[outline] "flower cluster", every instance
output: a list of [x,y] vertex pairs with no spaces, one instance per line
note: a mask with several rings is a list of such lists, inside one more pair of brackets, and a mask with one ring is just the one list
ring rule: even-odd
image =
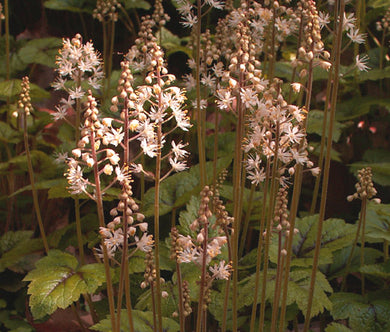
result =
[[376,27],[378,31],[383,31],[384,34],[387,34],[390,30],[390,8],[388,8],[384,16],[380,21],[376,22]]
[[[18,101],[18,109],[22,111],[26,117],[29,115],[33,108],[31,103],[30,90],[30,84],[29,79],[26,75],[22,80],[21,86],[22,90]],[[16,116],[17,118],[18,114],[16,111],[14,114],[15,118]]]
[[204,6],[208,6],[209,8],[213,8],[222,10],[224,7],[223,1],[217,0],[204,0],[201,4],[201,8],[199,8],[190,1],[186,0],[176,0],[178,5],[177,9],[182,17],[182,22],[183,26],[188,27],[192,27],[197,24],[198,20],[201,19],[202,15],[203,15],[200,11]]
[[[140,146],[144,153],[150,157],[156,157],[161,151],[165,145],[167,136],[177,128],[187,132],[191,125],[187,112],[183,109],[185,98],[184,91],[177,87],[171,85],[175,79],[174,75],[169,74],[164,64],[163,53],[159,46],[153,41],[153,48],[149,51],[150,61],[147,69],[148,73],[144,80],[146,85],[140,85],[129,95],[127,104],[129,111],[129,129],[136,133],[136,137],[140,142]],[[186,164],[184,160],[189,153],[183,149],[186,145],[180,142],[176,143],[173,139],[170,143],[171,147],[171,151],[161,158],[168,159],[171,167],[171,171],[179,172],[187,168]],[[141,165],[133,165],[135,173],[143,171]],[[169,126],[169,130],[164,132],[164,126]]]
[[110,258],[114,258],[115,253],[119,249],[123,250],[124,248],[125,241],[127,241],[126,249],[134,247],[133,253],[137,250],[145,252],[149,252],[152,248],[154,242],[152,236],[147,234],[148,224],[144,221],[145,217],[142,213],[138,212],[139,207],[132,197],[133,194],[131,184],[131,179],[128,168],[127,170],[126,166],[122,173],[122,176],[116,177],[122,188],[117,206],[110,211],[110,215],[113,217],[112,221],[108,223],[106,227],[101,227],[99,232],[103,238],[103,242],[107,249],[108,254]]
[[[198,213],[199,217],[190,225],[190,229],[196,234],[194,238],[189,235],[185,236],[179,233],[174,239],[174,243],[171,244],[176,254],[176,258],[179,263],[188,263],[192,262],[200,266],[207,265],[211,273],[210,278],[210,282],[215,279],[228,279],[230,275],[231,265],[222,260],[212,266],[209,266],[213,259],[220,255],[222,247],[227,243],[227,236],[221,234],[225,232],[221,226],[222,223],[210,225],[210,220],[213,214],[209,207],[210,199],[212,198],[213,194],[207,186],[201,191],[201,200]],[[213,228],[218,228],[214,232],[215,236],[211,236]],[[223,213],[225,222],[228,218]]]
[[[320,15],[316,7],[315,0],[299,1],[297,10],[299,17],[299,21],[303,28],[301,43],[298,47],[297,58],[292,61],[293,67],[299,69],[299,77],[302,79],[306,78],[307,74],[307,69],[305,68],[308,64],[312,64],[313,67],[318,66],[327,71],[331,68],[330,53],[324,49],[324,44],[321,37],[321,31],[322,23]],[[299,92],[299,83],[292,83],[297,85],[292,89],[297,92]]]
[[152,15],[153,20],[156,22],[159,27],[165,26],[166,22],[170,20],[170,19],[169,15],[164,12],[164,9],[162,4],[162,0],[156,0],[154,3],[154,7],[155,9],[153,14]]
[[112,21],[116,22],[118,19],[118,15],[116,11],[117,9],[121,7],[121,4],[116,0],[97,0],[96,7],[93,12],[93,17],[97,19],[101,22],[108,21]]
[[89,88],[99,89],[103,75],[101,60],[99,54],[95,51],[92,42],[82,43],[82,38],[80,34],[76,34],[76,36],[70,40],[65,38],[63,41],[63,46],[60,50],[56,60],[58,76],[53,84],[54,90],[65,90],[69,95],[68,99],[62,98],[60,101],[60,106],[56,106],[56,113],[53,114],[54,120],[66,119],[69,110],[75,110],[75,104],[85,96],[85,90],[81,83],[86,83]]
[[[94,199],[90,192],[89,187],[97,188],[97,184],[90,181],[84,176],[82,168],[93,168],[95,180],[103,174],[108,175],[112,175],[115,166],[116,179],[122,179],[126,177],[119,165],[120,158],[118,153],[109,148],[103,148],[103,145],[112,145],[116,146],[123,138],[119,130],[107,126],[108,120],[106,119],[101,122],[98,117],[99,113],[95,99],[90,90],[88,96],[87,108],[84,114],[85,121],[81,133],[81,138],[76,149],[72,150],[73,158],[68,158],[68,170],[66,174],[67,179],[70,186],[69,188],[72,194],[78,194],[83,192]],[[108,187],[113,186],[111,183]]]
[[[145,72],[150,65],[151,60],[151,56],[150,52],[154,47],[157,42],[157,38],[155,36],[155,30],[158,26],[155,19],[147,15],[141,18],[141,23],[138,34],[138,38],[135,40],[135,44],[129,50],[125,57],[129,64],[133,72]],[[161,23],[162,19],[159,22]]]
[[370,167],[367,167],[362,169],[358,171],[358,179],[359,181],[355,184],[356,192],[352,195],[348,196],[346,200],[351,201],[355,199],[362,199],[360,200],[366,199],[371,200],[372,198],[376,203],[380,203],[380,199],[376,198],[374,200],[373,198],[377,193],[372,181],[372,171]]
[[294,105],[289,105],[284,99],[280,92],[280,82],[275,81],[271,88],[264,93],[264,97],[258,102],[249,119],[249,132],[246,139],[245,150],[248,154],[247,165],[248,178],[255,184],[258,184],[265,179],[265,169],[262,165],[262,158],[265,157],[268,162],[273,161],[273,165],[278,165],[278,175],[282,186],[288,185],[288,177],[294,174],[294,168],[296,164],[304,165],[310,168],[314,165],[308,158],[306,135],[304,127],[305,112]]
[[[364,43],[366,38],[366,34],[360,33],[358,27],[356,26],[357,20],[354,13],[344,13],[342,30],[346,33],[349,41],[344,45],[342,51],[345,51],[351,43],[355,43],[360,44]],[[325,28],[332,33],[334,33],[331,29],[330,25],[331,21],[331,16],[328,14],[321,11],[318,15],[320,28]],[[366,71],[370,69],[367,65],[369,59],[367,55],[361,56],[356,54],[355,60],[355,64],[356,68],[360,71]]]

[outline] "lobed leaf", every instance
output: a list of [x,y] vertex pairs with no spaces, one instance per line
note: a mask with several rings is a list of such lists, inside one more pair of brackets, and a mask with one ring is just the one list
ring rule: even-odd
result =
[[91,264],[78,267],[78,261],[73,255],[56,250],[51,250],[46,257],[42,258],[36,264],[36,268],[28,273],[23,281],[30,281],[28,288],[28,294],[31,295],[30,300],[31,311],[35,319],[38,319],[51,314],[58,308],[65,309],[73,302],[78,300],[81,294],[86,293],[93,293],[105,280],[104,266],[101,264]]
[[351,332],[353,331],[344,325],[339,323],[334,322],[330,324],[325,328],[325,332]]
[[[320,264],[330,264],[329,259],[333,258],[333,252],[348,246],[353,241],[356,230],[356,225],[347,224],[343,219],[332,219],[324,220],[323,226],[323,230],[321,239]],[[318,215],[313,215],[296,220],[296,227],[300,232],[294,237],[293,246],[293,252],[297,258],[309,258],[313,257],[317,234]]]
[[[153,332],[153,314],[150,310],[146,312],[132,309],[134,332]],[[162,317],[162,324],[163,332],[176,332],[180,330],[180,326],[177,322],[170,318]],[[105,332],[112,332],[111,320],[110,320],[109,315],[107,318],[102,320],[97,324],[89,328],[96,331]],[[126,310],[122,309],[121,313],[120,332],[126,332],[130,330],[128,318]]]
[[[199,165],[191,167],[188,171],[181,172],[173,175],[163,181],[160,186],[160,216],[169,213],[173,208],[177,208],[182,206],[189,201],[192,196],[197,194],[200,192],[199,171]],[[154,197],[155,189],[151,187],[145,194],[143,204],[143,214],[147,217],[154,216]],[[217,169],[220,171],[228,166],[231,162],[231,157],[225,157],[218,160]],[[208,180],[212,178],[212,162],[207,162],[206,166]]]
[[360,272],[377,277],[379,277],[385,279],[390,279],[390,261],[389,261],[379,264],[375,264],[365,265],[361,267],[360,268]]
[[353,98],[341,103],[337,104],[336,121],[344,121],[357,118],[361,116],[370,112],[372,106],[377,106],[386,107],[388,110],[390,107],[390,99],[381,99],[373,97],[367,96],[362,97],[357,97]]
[[[303,268],[299,268],[290,272],[290,278],[288,286],[287,305],[297,304],[298,308],[305,314],[307,309],[308,299],[308,293],[311,275],[311,269]],[[326,309],[330,309],[332,305],[326,293],[332,293],[333,291],[324,274],[317,270],[317,275],[316,280],[311,314],[313,316],[323,312]],[[240,282],[240,290],[238,298],[239,308],[253,304],[254,296],[253,291],[255,284],[255,274],[254,274]],[[266,300],[271,302],[273,301],[276,278],[276,270],[269,268],[267,277],[266,294]],[[261,274],[260,279],[260,284],[258,296],[260,299],[261,293],[261,286],[263,278]]]
[[[322,135],[323,126],[324,112],[319,110],[312,110],[308,113],[307,122],[308,120],[307,127],[307,133],[312,134]],[[332,137],[333,142],[338,142],[341,136],[343,128],[344,130],[346,126],[346,125],[336,121]],[[327,137],[328,130],[326,130],[325,134]]]
[[362,295],[353,293],[346,293],[341,292],[332,294],[331,299],[333,306],[331,310],[331,314],[334,319],[348,319],[350,328],[354,331],[374,332],[381,331],[388,331],[390,328],[390,322],[388,318],[390,314],[390,304],[388,300],[388,294],[382,292],[373,294],[368,297],[363,297]]

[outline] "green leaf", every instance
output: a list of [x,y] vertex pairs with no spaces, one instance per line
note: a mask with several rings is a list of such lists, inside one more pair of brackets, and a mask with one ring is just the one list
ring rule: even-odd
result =
[[[150,310],[146,312],[138,310],[132,310],[134,332],[153,332],[153,314]],[[177,322],[170,318],[162,317],[162,324],[163,332],[176,332],[180,330],[180,326]],[[111,321],[108,315],[108,318],[104,319],[90,328],[93,330],[103,332],[111,332],[112,330]],[[120,332],[126,332],[130,330],[129,322],[128,317],[126,310],[122,309],[121,313]]]
[[9,332],[32,332],[36,330],[14,310],[3,310],[1,311],[0,312],[0,327],[4,326],[5,330]]
[[355,97],[348,100],[337,105],[336,118],[337,121],[344,121],[354,119],[370,112],[372,106],[379,106],[386,107],[388,110],[390,107],[390,99],[383,99],[367,96],[363,97]]
[[[340,250],[333,252],[333,262],[330,264],[321,266],[321,271],[327,275],[329,280],[331,280],[340,277],[344,277],[346,272],[345,270],[351,251],[352,246],[350,244],[349,246]],[[364,250],[364,260],[366,264],[372,264],[376,262],[380,258],[384,255],[382,252],[376,249],[366,247]],[[360,247],[356,247],[353,253],[352,261],[347,273],[358,272],[360,267]]]
[[74,12],[92,12],[92,8],[86,9],[85,6],[85,0],[48,0],[44,2],[44,6],[49,9],[56,10],[62,10]]
[[28,294],[30,294],[30,307],[34,318],[38,319],[51,314],[58,308],[64,309],[74,302],[78,300],[81,294],[86,293],[92,293],[105,282],[104,264],[88,264],[78,268],[78,262],[76,258],[68,253],[64,253],[58,250],[51,250],[46,257],[43,258],[36,263],[36,269],[29,272],[24,279],[24,281],[31,281],[28,287]]
[[[300,268],[291,271],[288,285],[287,306],[296,303],[299,309],[305,314],[307,309],[308,301],[308,293],[311,276],[311,269],[304,268]],[[317,273],[311,315],[312,317],[322,312],[326,309],[330,309],[332,305],[326,293],[332,293],[333,291],[324,274],[317,270]],[[254,296],[253,292],[255,284],[255,273],[241,281],[239,287],[240,291],[238,297],[239,309],[245,306],[250,306],[253,302]],[[266,296],[266,300],[272,303],[273,301],[276,278],[276,270],[270,268],[267,275]],[[260,299],[263,278],[261,273],[260,280],[260,285],[258,295]]]
[[197,196],[192,196],[190,200],[186,206],[186,210],[180,212],[179,219],[180,226],[178,228],[179,233],[185,236],[190,235],[195,235],[193,231],[190,228],[191,222],[192,224],[194,220],[198,218],[198,212],[200,204],[200,198]]
[[[316,134],[320,136],[322,135],[323,125],[324,113],[323,111],[315,110],[311,110],[308,114],[308,116],[307,133],[312,134]],[[334,142],[338,142],[340,138],[342,132],[346,125],[342,124],[341,123],[336,121],[333,133],[332,139]],[[325,132],[327,138],[328,131],[327,129]]]
[[0,141],[1,141],[5,143],[17,143],[20,141],[17,139],[16,138],[19,133],[12,128],[6,123],[4,122],[0,122]]
[[[285,62],[279,61],[275,63],[275,76],[280,78],[291,79],[293,69],[291,65],[291,62]],[[329,73],[325,70],[319,67],[315,67],[313,71],[313,74],[314,80],[327,80],[329,76]]]
[[[211,290],[210,295],[210,302],[208,305],[208,310],[222,326],[223,314],[224,310],[227,310],[226,323],[226,327],[228,331],[233,330],[232,313],[232,307],[231,303],[232,299],[232,292],[229,292],[229,300],[227,308],[224,307],[225,292],[225,288],[226,282],[221,280],[220,282],[223,286],[220,291],[215,290]],[[243,326],[250,318],[240,314],[237,318],[237,324],[240,331],[247,331],[250,329]],[[265,323],[265,331],[270,330],[270,326],[266,325],[271,322],[269,321]],[[260,329],[255,328],[256,331]]]
[[[170,212],[173,208],[177,208],[182,206],[194,195],[200,192],[200,184],[199,165],[191,167],[189,171],[180,172],[169,177],[162,182],[160,186],[160,216],[164,215]],[[146,192],[143,203],[143,214],[147,217],[154,216],[154,199],[155,189],[151,188]],[[231,157],[226,157],[218,160],[217,169],[220,171],[228,166],[231,162]],[[208,180],[212,178],[212,173],[213,169],[212,162],[207,162],[206,167]]]
[[[55,166],[52,158],[43,151],[35,150],[31,150],[31,160],[35,176],[39,175],[42,178],[49,178],[57,175]],[[0,164],[0,170],[7,170],[11,165],[15,171],[16,170],[23,173],[28,171],[28,166],[26,153],[18,156],[12,158],[6,162]]]
[[390,162],[371,163],[369,162],[357,162],[350,165],[351,168],[350,168],[352,172],[356,172],[362,168],[371,167],[373,175],[373,181],[383,186],[390,186]]
[[23,260],[26,256],[31,255],[43,249],[43,244],[41,239],[30,239],[33,233],[34,232],[28,231],[21,231],[13,232],[11,231],[6,233],[1,237],[0,242],[1,247],[0,268],[0,272],[4,271],[7,268],[13,267]]
[[366,72],[359,72],[359,81],[373,80],[374,81],[383,79],[388,78],[390,77],[390,66],[388,66],[383,69],[377,69],[379,68],[372,69]]
[[332,294],[331,299],[333,306],[331,313],[334,319],[349,319],[349,327],[354,331],[374,332],[381,331],[388,331],[390,328],[390,322],[388,318],[390,315],[390,304],[388,300],[389,293],[384,292],[372,294],[370,297],[366,298],[359,294],[349,293],[344,293],[343,292]]
[[55,68],[55,58],[58,53],[58,49],[62,46],[62,41],[58,38],[50,37],[46,38],[34,39],[29,41],[18,51],[18,55],[26,64],[30,64],[35,63]]
[[33,231],[20,231],[12,232],[14,231],[9,231],[4,234],[4,235],[0,237],[0,254],[2,254],[10,250],[20,243],[32,237],[33,233]]
[[[234,151],[235,139],[235,133],[231,132],[226,132],[224,133],[218,133],[218,157],[227,156],[233,156]],[[207,155],[209,158],[213,158],[214,152],[214,135],[211,135],[206,138],[206,151]]]
[[378,242],[382,242],[385,240],[390,241],[390,204],[378,204],[373,202],[369,202],[366,213],[366,231],[367,241],[375,243]]
[[376,8],[383,7],[389,8],[390,6],[390,0],[370,0],[367,5],[370,7]]
[[334,323],[329,324],[325,329],[325,332],[354,332],[343,324],[333,322]]
[[124,5],[126,10],[128,9],[135,8],[147,10],[149,10],[151,6],[150,5],[147,1],[143,0],[121,0],[120,3],[121,1]]
[[[323,222],[323,228],[321,240],[320,260],[320,264],[327,264],[331,263],[334,251],[341,249],[349,245],[353,241],[356,230],[356,225],[347,224],[343,219],[331,219],[328,219]],[[318,215],[313,215],[296,220],[296,227],[300,232],[294,237],[293,248],[293,252],[297,258],[312,258],[314,254],[314,250],[316,241],[318,222]]]
[[377,264],[365,265],[360,268],[360,272],[377,277],[379,277],[385,279],[390,279],[390,261],[386,261],[388,262]]
[[[170,281],[161,285],[161,291],[166,291],[169,296],[161,298],[162,311],[162,315],[166,317],[171,317],[173,312],[178,311],[178,295],[177,286],[174,286]],[[148,291],[144,291],[138,299],[136,304],[135,309],[145,312],[146,311],[153,311],[153,305],[150,288]]]
[[[19,96],[21,92],[21,80],[17,79],[12,79],[12,80],[0,82],[0,100],[6,101],[9,98],[14,98]],[[44,99],[50,98],[50,93],[44,90],[38,86],[30,82],[30,94],[32,101],[38,101]]]
[[353,163],[351,166],[351,171],[355,173],[360,169],[366,167],[371,167],[373,171],[373,181],[381,185],[390,185],[390,155],[389,151],[381,149],[371,149],[373,150],[368,150],[364,153],[362,162]]
[[[40,190],[46,189],[50,189],[54,187],[60,185],[58,184],[63,184],[63,179],[59,178],[57,179],[48,180],[40,181],[35,183],[35,189]],[[11,195],[9,196],[13,196],[18,195],[26,191],[30,191],[32,189],[31,186],[32,185],[28,185],[24,187],[23,187],[16,191]]]

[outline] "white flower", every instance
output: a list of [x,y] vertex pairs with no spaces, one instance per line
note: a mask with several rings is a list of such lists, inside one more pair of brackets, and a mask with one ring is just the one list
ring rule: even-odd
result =
[[224,3],[222,1],[216,0],[205,0],[206,3],[210,6],[217,9],[222,10],[224,7]]
[[133,163],[129,166],[131,167],[131,171],[134,173],[139,173],[144,172],[142,164],[137,164]]
[[154,243],[152,235],[143,234],[142,238],[140,240],[137,236],[133,237],[135,238],[136,245],[138,249],[144,252],[148,252],[152,250],[153,244]]
[[193,76],[192,74],[187,74],[183,77],[185,84],[186,90],[189,91],[195,88],[196,86],[196,80]]
[[103,169],[104,174],[109,175],[111,175],[113,171],[113,167],[109,164],[106,164]]
[[224,72],[223,69],[223,64],[222,62],[218,62],[216,65],[215,63],[212,69],[213,70],[216,77],[222,77]]
[[307,151],[304,150],[298,151],[295,149],[291,149],[292,158],[299,164],[303,165],[304,164],[308,161],[307,156]]
[[118,165],[115,169],[116,177],[118,182],[122,183],[123,182],[128,182],[132,179],[131,178],[130,170],[129,170],[126,168],[125,168],[122,170]]
[[288,125],[285,132],[290,142],[295,143],[299,143],[304,136],[305,138],[305,134],[301,132],[299,128],[295,126],[295,127],[290,124],[289,127]]
[[[203,99],[201,99],[200,102],[200,109],[203,110],[207,108],[207,100]],[[192,103],[193,108],[196,109],[197,109],[197,100],[194,100]]]
[[109,157],[109,160],[112,165],[117,165],[120,160],[119,154],[117,153],[115,153],[115,154]]
[[179,263],[186,263],[195,262],[197,261],[199,257],[199,253],[197,249],[193,248],[185,248],[184,250],[180,251],[179,250],[178,256],[177,258]]
[[183,22],[180,22],[186,27],[191,27],[197,23],[198,22],[198,18],[190,13],[183,17]]
[[178,127],[182,129],[184,131],[189,131],[187,130],[191,127],[190,118],[187,116],[186,111],[184,111],[180,109],[172,109],[172,112],[174,116]]
[[63,105],[61,106],[56,106],[56,112],[52,114],[54,121],[57,121],[66,118],[67,114],[67,108]]
[[72,194],[78,194],[84,192],[86,192],[87,186],[87,182],[88,181],[83,178],[83,173],[80,166],[77,163],[73,158],[69,162],[69,166],[67,174],[66,172],[65,174],[70,185],[68,188]]
[[215,81],[216,79],[209,74],[207,76],[201,75],[203,76],[201,80],[201,83],[204,85],[209,87],[213,90],[215,87]]
[[319,12],[318,17],[319,24],[321,29],[325,26],[330,23],[330,15],[327,13],[323,12]]
[[258,102],[257,94],[252,89],[248,88],[242,88],[240,92],[241,101],[242,101],[247,108],[253,106],[255,106]]
[[182,15],[188,15],[190,14],[193,7],[188,1],[183,1],[183,3],[179,3],[181,4],[177,7],[177,11]]
[[252,184],[256,184],[257,185],[264,181],[266,177],[264,170],[260,169],[262,170],[255,168],[257,169],[249,170],[247,172],[247,176],[248,180],[250,180]]
[[368,63],[369,57],[366,55],[364,55],[364,56],[360,58],[360,55],[357,55],[355,61],[356,59],[356,66],[359,70],[360,71],[367,71],[371,68],[367,66],[367,61]]
[[219,262],[218,266],[216,263],[213,267],[210,267],[209,269],[212,274],[212,278],[213,277],[217,279],[223,279],[228,280],[230,276],[231,266],[230,264],[226,264],[225,266],[225,262],[224,260],[220,262]]
[[124,133],[122,133],[122,127],[120,127],[117,131],[115,128],[111,128],[111,131],[107,131],[105,134],[105,139],[108,144],[111,144],[115,146],[118,146],[119,143],[121,143],[124,137]]
[[217,93],[217,98],[220,99],[216,101],[220,109],[224,109],[228,110],[231,109],[233,101],[236,100],[234,99],[236,98],[231,96],[231,92],[227,90],[218,90]]
[[150,142],[147,142],[144,138],[141,142],[140,146],[143,150],[144,154],[145,154],[152,158],[156,156],[157,155],[158,145]]
[[68,152],[58,152],[54,153],[54,158],[55,156],[54,163],[59,164],[63,164],[68,158]]
[[77,86],[74,90],[70,89],[69,90],[69,97],[72,99],[78,99],[82,98],[85,94],[85,93],[80,86],[78,88]]
[[302,84],[295,82],[297,83],[292,83],[291,85],[293,90],[295,93],[299,93],[301,89],[302,85]]
[[360,34],[358,29],[351,28],[347,35],[351,40],[352,42],[356,43],[361,44],[365,42],[365,38],[366,34]]
[[177,172],[180,172],[188,168],[186,165],[186,163],[182,161],[178,161],[176,157],[174,159],[170,158],[169,157],[169,161],[173,170]]
[[351,29],[355,28],[356,17],[355,19],[354,14],[355,13],[350,13],[346,14],[344,11],[343,24],[343,29],[347,31]]
[[104,243],[108,250],[114,252],[123,244],[124,238],[122,229],[120,228],[116,230],[111,230],[107,228],[101,227],[100,228],[99,233],[101,234],[104,239]]
[[176,158],[182,158],[186,157],[189,153],[189,152],[183,149],[186,145],[188,145],[189,144],[184,144],[180,143],[176,144],[172,139],[171,146],[172,144],[172,152],[174,153]]
[[319,167],[314,167],[316,168],[311,168],[310,170],[313,176],[318,176],[320,174],[321,170]]
[[65,88],[65,79],[64,79],[61,77],[57,77],[55,81],[52,83],[52,87],[56,90],[66,89]]

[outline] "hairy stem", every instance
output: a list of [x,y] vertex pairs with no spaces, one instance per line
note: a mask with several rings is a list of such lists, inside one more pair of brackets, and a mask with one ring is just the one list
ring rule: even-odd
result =
[[329,125],[327,139],[327,145],[324,169],[319,216],[315,250],[314,249],[314,254],[310,285],[308,300],[308,305],[305,317],[304,332],[308,331],[310,325],[312,304],[313,300],[317,269],[318,265],[320,249],[321,245],[322,229],[325,213],[327,197],[327,193],[329,181],[329,177],[331,157],[332,139],[335,120],[336,104],[337,100],[339,77],[342,34],[342,30],[344,10],[344,0],[341,0],[336,3],[340,6],[339,15],[339,20],[338,29],[336,37],[335,63],[334,64],[334,80],[332,90],[332,97],[331,104]]
[[257,312],[258,296],[260,280],[261,256],[263,244],[263,232],[265,225],[268,194],[268,190],[270,178],[270,163],[267,163],[266,170],[266,176],[264,188],[263,193],[263,201],[260,222],[260,232],[259,236],[257,249],[256,268],[255,282],[254,293],[254,299],[252,307],[251,319],[250,324],[250,332],[253,332],[254,330],[255,321]]
[[205,125],[204,116],[200,106],[201,98],[200,74],[201,54],[201,7],[201,0],[197,0],[198,20],[196,27],[196,99],[197,103],[196,107],[197,121],[198,150],[199,156],[200,178],[200,187],[203,189],[207,182],[206,166],[205,145],[204,139]]
[[[95,135],[93,129],[90,134],[91,148],[91,154],[92,158],[95,162],[93,166],[94,177],[95,181],[95,200],[97,205],[97,209],[99,224],[100,227],[105,227],[104,215],[103,202],[101,188],[99,172],[98,167],[97,156],[95,146]],[[109,262],[109,258],[107,248],[102,238],[103,259],[105,270],[107,289],[107,293],[109,305],[111,324],[113,332],[119,332],[120,327],[116,325],[115,317],[115,313],[114,294]]]
[[33,198],[34,209],[35,211],[44,247],[46,254],[48,253],[49,249],[43,222],[40,209],[38,195],[35,185],[34,174],[32,162],[29,146],[28,134],[27,129],[27,114],[23,113],[23,125],[24,141],[26,156],[27,158],[28,170]]

